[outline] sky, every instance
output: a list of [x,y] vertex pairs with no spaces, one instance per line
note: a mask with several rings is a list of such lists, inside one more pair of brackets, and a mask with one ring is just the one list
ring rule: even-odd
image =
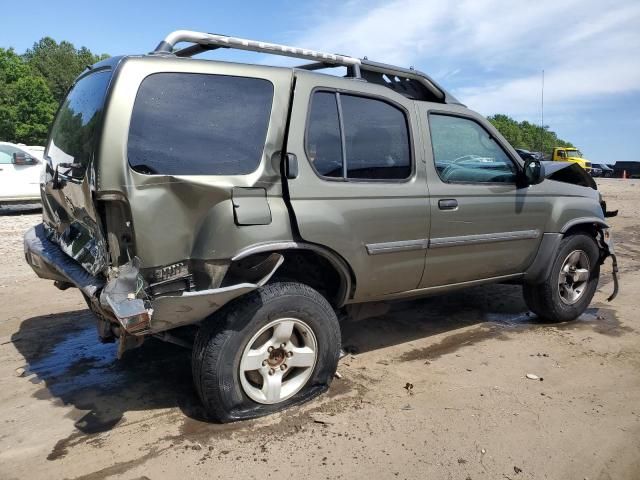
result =
[[[467,106],[487,116],[500,112],[518,119],[540,124],[542,75],[544,69],[544,122],[562,138],[575,143],[592,162],[612,163],[625,160],[640,160],[640,0],[383,0],[328,0],[302,2],[289,0],[219,2],[147,0],[75,1],[70,0],[17,2],[0,0],[4,20],[0,35],[0,48],[12,47],[20,54],[45,35],[86,47],[97,53],[118,54],[150,52],[169,31],[186,29],[225,34],[350,55],[415,68],[429,74]],[[232,61],[269,62],[264,55],[242,52],[212,52],[208,56]],[[280,60],[276,64],[292,64]]]

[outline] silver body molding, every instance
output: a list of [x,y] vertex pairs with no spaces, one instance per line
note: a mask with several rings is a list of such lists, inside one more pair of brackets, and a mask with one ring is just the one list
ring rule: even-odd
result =
[[540,235],[540,231],[535,229],[533,230],[529,230],[483,234],[470,235],[451,237],[444,237],[432,239],[429,243],[429,248],[440,248],[452,246],[469,245],[496,242],[513,241],[527,239],[537,239]]
[[423,239],[367,244],[366,247],[368,255],[375,255],[405,251],[410,250],[418,250],[430,248],[438,248],[496,242],[510,241],[526,239],[537,239],[540,235],[540,230],[523,230],[525,231],[502,232],[487,234],[466,235],[450,237],[445,237],[430,239]]

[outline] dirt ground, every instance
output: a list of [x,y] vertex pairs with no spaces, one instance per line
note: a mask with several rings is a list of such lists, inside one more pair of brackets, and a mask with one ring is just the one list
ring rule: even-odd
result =
[[[407,302],[374,305],[367,318],[344,323],[343,341],[353,353],[341,360],[339,374],[327,394],[308,404],[271,417],[228,425],[206,423],[191,383],[189,350],[151,340],[119,361],[115,357],[116,346],[99,344],[92,318],[77,290],[58,291],[51,282],[37,279],[22,258],[22,233],[40,220],[39,212],[0,215],[0,478],[141,479],[187,478],[270,478],[463,479],[640,479],[640,232],[640,181],[604,180],[598,183],[611,208],[620,208],[620,215],[612,220],[621,271],[621,294],[612,304],[605,301],[612,289],[607,265],[592,305],[580,319],[565,324],[543,325],[527,312],[518,286],[502,285],[475,288],[459,293]],[[540,380],[526,379],[527,372],[540,376]]]

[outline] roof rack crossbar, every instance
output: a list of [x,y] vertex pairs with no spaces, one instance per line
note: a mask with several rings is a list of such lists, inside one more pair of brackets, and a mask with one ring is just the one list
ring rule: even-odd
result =
[[219,46],[196,44],[194,44],[187,47],[181,49],[174,52],[175,56],[180,57],[191,57],[205,52],[219,49],[224,47]]
[[[330,64],[323,62],[313,62],[296,66],[295,68],[303,70],[314,71],[329,68],[340,67],[344,65],[336,64]],[[354,64],[346,66],[347,70],[347,76],[352,78],[361,79],[362,78],[359,64]]]
[[329,64],[322,62],[315,62],[311,63],[308,63],[299,65],[294,68],[305,70],[312,71],[324,69],[329,68],[338,67],[341,65]]

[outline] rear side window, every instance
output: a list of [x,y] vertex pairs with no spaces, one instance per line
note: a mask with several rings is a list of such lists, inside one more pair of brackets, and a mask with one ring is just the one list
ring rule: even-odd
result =
[[138,172],[148,174],[185,175],[238,175],[251,173],[258,167],[264,149],[273,96],[273,85],[269,81],[262,79],[204,74],[158,73],[148,77],[142,82],[135,101],[129,133],[128,156],[131,167]]
[[365,97],[321,91],[315,93],[312,99],[310,116],[308,124],[306,146],[309,159],[320,176],[341,178],[352,179],[391,180],[408,178],[411,173],[411,158],[407,118],[402,110],[384,101]]

